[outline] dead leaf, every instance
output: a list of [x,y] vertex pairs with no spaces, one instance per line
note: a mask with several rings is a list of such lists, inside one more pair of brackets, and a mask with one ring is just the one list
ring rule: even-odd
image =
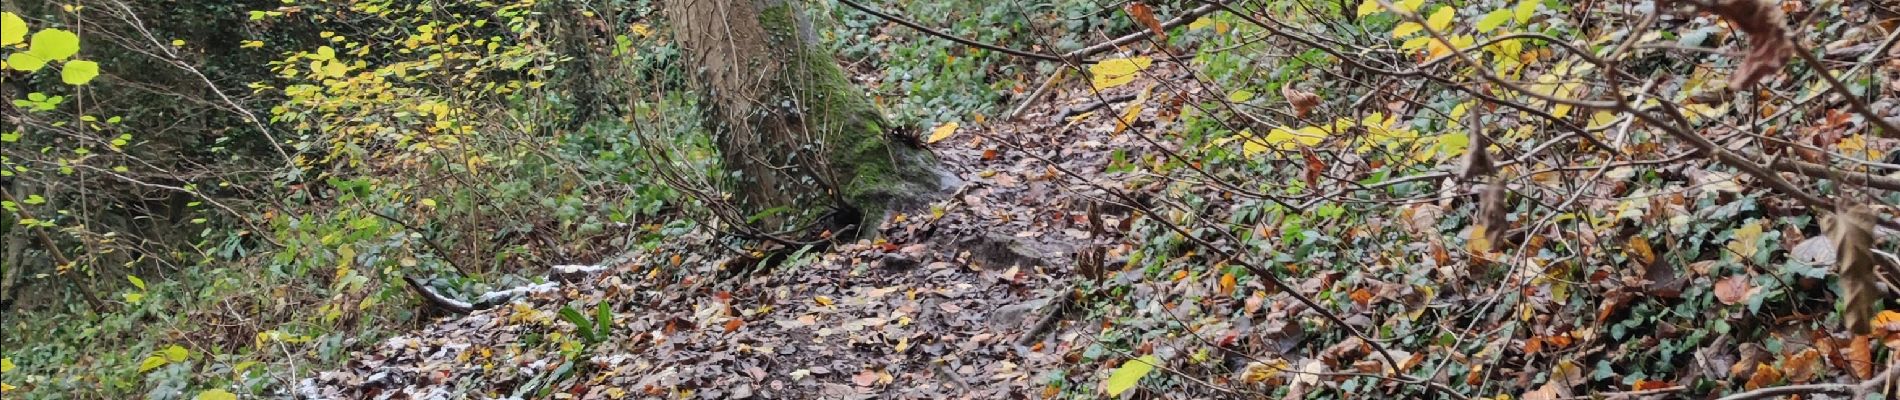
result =
[[1373,299],[1373,293],[1364,288],[1359,288],[1350,293],[1349,296],[1352,301],[1362,306],[1368,306]]
[[1294,88],[1290,85],[1281,87],[1281,93],[1293,108],[1296,117],[1304,117],[1320,104],[1321,100],[1317,95],[1310,92],[1302,91]]
[[1152,9],[1147,5],[1138,1],[1136,2],[1130,2],[1125,8],[1128,14],[1138,23],[1146,27],[1157,36],[1165,37],[1165,33],[1162,24],[1156,18]]
[[1845,350],[1845,357],[1850,366],[1849,371],[1857,378],[1862,380],[1869,379],[1873,376],[1873,369],[1874,365],[1870,337],[1863,335],[1856,335]]
[[1717,281],[1714,287],[1714,293],[1718,300],[1724,304],[1729,305],[1734,305],[1746,300],[1750,287],[1747,276],[1742,275],[1733,275],[1728,278]]
[[1829,217],[1829,237],[1836,245],[1837,265],[1844,301],[1842,318],[1851,332],[1861,336],[1872,333],[1872,322],[1878,309],[1882,295],[1876,285],[1875,262],[1872,252],[1874,211],[1863,205],[1847,207]]
[[1237,278],[1232,272],[1228,272],[1221,276],[1219,283],[1219,293],[1223,296],[1231,296],[1234,292],[1237,286]]
[[744,324],[744,319],[734,318],[726,322],[724,326],[724,330],[729,333],[734,332],[741,328]]
[[1820,365],[1821,352],[1814,348],[1809,348],[1783,359],[1782,368],[1790,381],[1796,383],[1806,383],[1812,380]]
[[1785,15],[1775,0],[1720,0],[1709,6],[1707,10],[1724,18],[1735,28],[1748,36],[1749,50],[1743,61],[1731,78],[1730,89],[1740,90],[1753,85],[1762,79],[1779,71],[1793,54],[1793,45],[1786,40]]
[[1780,381],[1783,377],[1783,372],[1766,363],[1757,363],[1754,372],[1743,386],[1748,390],[1753,390],[1774,385]]

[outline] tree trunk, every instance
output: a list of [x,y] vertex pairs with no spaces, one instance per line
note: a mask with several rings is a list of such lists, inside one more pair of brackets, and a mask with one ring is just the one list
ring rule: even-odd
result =
[[815,222],[814,218],[827,213],[872,232],[888,211],[915,205],[942,187],[935,160],[915,143],[891,140],[890,127],[867,96],[847,78],[843,70],[818,41],[808,17],[790,0],[669,0],[664,7],[676,39],[683,47],[689,71],[699,90],[722,165],[731,178],[728,184],[738,209],[751,214],[755,226],[770,232]]

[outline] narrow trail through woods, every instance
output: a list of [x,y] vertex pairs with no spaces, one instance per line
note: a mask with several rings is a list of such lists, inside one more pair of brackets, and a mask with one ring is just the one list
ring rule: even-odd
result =
[[[1046,371],[1077,367],[1063,356],[1092,343],[1084,325],[1076,322],[1073,283],[1082,279],[1119,279],[1122,260],[1095,260],[1084,254],[1121,238],[1109,236],[1131,213],[1081,177],[1100,181],[1113,151],[1144,148],[1163,141],[1138,139],[1151,124],[1118,125],[1116,118],[1139,90],[1186,73],[1177,67],[1157,65],[1135,83],[1096,94],[1083,82],[1071,82],[1011,120],[967,125],[927,145],[962,183],[929,207],[891,218],[882,229],[884,240],[840,243],[819,254],[791,258],[772,270],[744,273],[757,259],[733,256],[710,234],[694,233],[651,251],[631,253],[592,272],[569,274],[508,304],[436,321],[419,330],[358,348],[347,368],[319,373],[297,385],[298,397],[404,399],[506,397],[535,398],[565,392],[582,399],[656,396],[674,398],[994,398],[1043,390],[1047,383],[1032,379]],[[594,346],[576,348],[569,339],[587,335],[559,313],[565,305],[592,319],[603,302],[612,313],[609,332]]]

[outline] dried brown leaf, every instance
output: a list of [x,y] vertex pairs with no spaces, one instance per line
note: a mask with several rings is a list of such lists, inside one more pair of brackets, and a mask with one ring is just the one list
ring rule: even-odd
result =
[[1836,269],[1840,275],[1840,281],[1843,289],[1842,296],[1845,300],[1842,317],[1849,330],[1858,335],[1865,335],[1872,332],[1872,321],[1878,311],[1878,304],[1882,295],[1876,286],[1875,261],[1872,251],[1874,211],[1865,206],[1856,205],[1843,208],[1829,218],[1830,225],[1829,236],[1836,245],[1837,254]]
[[1737,90],[1746,88],[1779,71],[1793,54],[1793,45],[1786,40],[1785,14],[1775,1],[1765,0],[1719,0],[1705,9],[1728,21],[1733,27],[1748,36],[1749,50],[1730,81],[1730,88]]
[[1734,305],[1746,300],[1750,289],[1750,284],[1746,275],[1735,275],[1715,282],[1714,293],[1718,300],[1727,305]]
[[1307,115],[1320,104],[1321,100],[1316,94],[1309,92],[1296,89],[1289,85],[1281,87],[1281,93],[1293,108],[1296,117],[1304,117]]

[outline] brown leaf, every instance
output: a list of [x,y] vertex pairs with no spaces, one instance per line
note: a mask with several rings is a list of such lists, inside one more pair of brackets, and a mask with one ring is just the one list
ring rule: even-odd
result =
[[1166,37],[1162,24],[1156,18],[1152,9],[1147,5],[1139,1],[1127,4],[1125,9],[1130,16],[1137,22],[1147,28],[1158,36]]
[[1715,282],[1714,293],[1718,300],[1727,305],[1734,305],[1746,300],[1750,287],[1747,277],[1743,275],[1734,275],[1734,276]]
[[877,382],[878,374],[873,369],[866,369],[852,376],[853,383],[859,386],[872,386]]
[[1873,359],[1870,336],[1862,335],[1856,335],[1845,350],[1844,354],[1847,361],[1850,366],[1849,370],[1855,377],[1864,380],[1873,377]]
[[1736,29],[1747,35],[1750,49],[1730,81],[1730,88],[1737,90],[1746,88],[1779,71],[1793,54],[1793,45],[1786,40],[1785,15],[1775,0],[1718,0],[1706,10],[1725,18]]
[[1495,173],[1496,169],[1488,153],[1489,142],[1487,135],[1483,134],[1483,127],[1481,117],[1482,113],[1476,109],[1468,110],[1466,117],[1467,121],[1465,128],[1468,136],[1468,143],[1465,156],[1462,161],[1460,172],[1460,177],[1466,179],[1475,179],[1482,176],[1488,176]]
[[1489,250],[1503,250],[1507,245],[1503,242],[1506,232],[1509,228],[1508,215],[1509,211],[1508,194],[1501,183],[1493,182],[1480,189],[1480,207],[1477,222],[1483,227],[1482,238],[1475,237],[1471,239],[1482,239]]
[[1836,244],[1837,256],[1836,269],[1839,273],[1845,301],[1841,317],[1851,332],[1858,335],[1865,335],[1872,332],[1872,321],[1876,315],[1882,295],[1876,286],[1875,261],[1872,252],[1874,211],[1863,205],[1846,207],[1828,218],[1830,239]]
[[1309,187],[1318,187],[1319,183],[1319,179],[1327,169],[1327,165],[1309,148],[1305,147],[1300,147],[1306,165],[1305,176],[1306,181]]
[[1357,337],[1349,337],[1343,341],[1322,351],[1319,358],[1328,365],[1334,367],[1355,361],[1370,353],[1370,346]]
[[1317,95],[1310,92],[1302,91],[1294,88],[1290,85],[1286,85],[1281,87],[1281,93],[1293,108],[1295,112],[1295,117],[1304,117],[1320,104],[1321,99]]

